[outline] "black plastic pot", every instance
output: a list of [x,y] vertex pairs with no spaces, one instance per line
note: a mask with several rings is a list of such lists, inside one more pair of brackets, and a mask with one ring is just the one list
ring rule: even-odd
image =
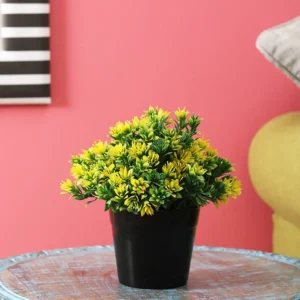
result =
[[188,278],[196,228],[199,214],[199,208],[184,208],[184,209],[168,211],[161,211],[157,212],[152,216],[147,215],[142,217],[126,211],[116,213],[110,212],[110,216],[112,225],[119,281],[124,285],[136,288],[155,289],[167,289],[174,288],[186,285]]

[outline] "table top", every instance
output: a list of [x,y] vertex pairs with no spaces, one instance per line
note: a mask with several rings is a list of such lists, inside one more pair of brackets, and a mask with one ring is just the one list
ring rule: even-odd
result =
[[279,255],[254,251],[206,247],[194,247],[188,286],[172,290],[150,290],[134,289],[118,284],[114,252],[113,246],[96,246],[91,247],[55,250],[27,254],[0,260],[0,299],[30,299],[53,300],[82,299],[86,300],[99,299],[109,300],[114,299],[201,299],[205,300],[238,299],[248,300],[259,299],[267,300],[300,299],[300,260]]

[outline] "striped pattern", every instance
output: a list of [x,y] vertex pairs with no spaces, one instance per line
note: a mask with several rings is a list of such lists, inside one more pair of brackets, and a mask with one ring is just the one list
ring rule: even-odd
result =
[[49,61],[50,59],[50,52],[48,51],[31,51],[27,52],[21,51],[4,51],[0,52],[0,62],[3,61],[15,61],[19,62],[26,61]]
[[46,104],[51,103],[50,94],[50,40],[49,17],[50,9],[49,0],[2,0],[1,6],[2,20],[1,34],[2,42],[2,51],[0,51],[0,104]]
[[3,27],[1,30],[2,34],[2,38],[12,38],[19,37],[17,38],[30,37],[49,37],[50,35],[50,33],[49,28],[45,27],[46,28],[40,27]]
[[18,14],[22,15],[27,14],[49,14],[50,10],[49,8],[49,4],[42,4],[38,3],[38,4],[25,3],[25,5],[23,2],[10,4],[11,3],[5,3],[5,0],[4,1],[3,5],[2,3],[2,8],[1,10],[3,14]]

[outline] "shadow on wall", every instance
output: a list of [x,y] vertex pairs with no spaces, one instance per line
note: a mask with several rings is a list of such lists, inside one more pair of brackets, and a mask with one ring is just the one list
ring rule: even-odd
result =
[[[52,81],[51,90],[52,102],[52,106],[59,107],[63,107],[68,105],[69,101],[69,94],[68,92],[70,87],[69,82],[70,82],[69,78],[72,76],[69,63],[69,58],[72,54],[72,47],[70,47],[68,31],[71,25],[68,21],[68,16],[67,1],[51,1],[51,10],[55,13],[50,13],[50,20],[51,32],[56,34],[51,35],[50,47],[51,51],[51,71]],[[57,14],[54,12],[59,12]]]

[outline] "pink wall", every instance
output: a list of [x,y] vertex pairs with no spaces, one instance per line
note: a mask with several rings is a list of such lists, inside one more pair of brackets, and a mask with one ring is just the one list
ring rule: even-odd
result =
[[268,119],[285,112],[300,109],[299,92],[295,86],[261,56],[255,48],[256,37],[262,29],[296,16],[300,11],[299,0],[254,0],[249,1],[233,0],[148,1],[52,0],[52,42],[53,106],[0,107],[0,138],[2,142],[0,156],[1,199],[0,218],[1,238],[0,257],[24,252],[63,247],[112,243],[108,214],[103,213],[103,203],[99,201],[85,210],[83,203],[70,201],[60,195],[59,182],[68,176],[70,155],[90,145],[94,140],[105,137],[109,126],[138,114],[152,104],[171,110],[184,106],[206,118],[201,129],[220,153],[236,163],[237,173],[243,181],[244,192],[243,196],[218,210],[213,207],[202,209],[196,244],[271,250],[271,212],[256,195],[250,183],[247,168],[247,153],[252,136]]

